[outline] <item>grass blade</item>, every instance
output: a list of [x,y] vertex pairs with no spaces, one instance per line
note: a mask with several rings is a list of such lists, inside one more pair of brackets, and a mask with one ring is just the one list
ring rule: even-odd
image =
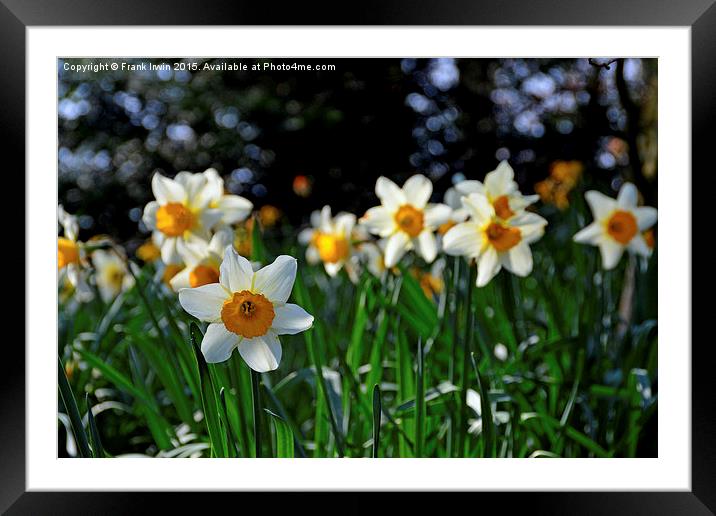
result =
[[294,458],[294,436],[288,424],[281,417],[267,409],[263,410],[270,415],[273,422],[276,433],[276,456],[279,458]]
[[58,370],[58,380],[60,395],[69,417],[73,434],[77,443],[79,452],[82,457],[87,458],[92,457],[86,433],[83,427],[80,415],[73,392],[69,383],[61,360],[58,355],[59,372]]
[[105,453],[101,441],[99,432],[91,408],[89,401],[89,392],[86,395],[86,404],[88,421],[88,425],[90,432],[90,442],[92,453],[94,458],[105,458]]
[[424,386],[424,358],[423,353],[422,338],[418,337],[418,341],[416,379],[416,384],[415,423],[415,456],[419,458],[423,456],[424,444],[424,429],[425,409]]
[[228,456],[234,458],[238,457],[238,448],[231,431],[231,426],[228,415],[225,393],[225,388],[221,387],[219,395],[221,403],[221,414],[223,421],[226,435]]
[[474,351],[471,355],[471,361],[476,377],[477,384],[481,399],[481,413],[483,434],[485,441],[485,456],[492,458],[496,457],[496,442],[495,429],[491,405],[491,401],[489,395],[489,390],[484,383],[479,371],[475,358]]
[[373,391],[373,436],[372,457],[376,459],[379,455],[380,443],[380,433],[382,409],[381,394],[380,388],[378,384],[375,384]]
[[255,448],[255,457],[259,459],[262,455],[261,424],[261,410],[260,383],[259,373],[251,369],[252,390],[253,410],[254,436]]

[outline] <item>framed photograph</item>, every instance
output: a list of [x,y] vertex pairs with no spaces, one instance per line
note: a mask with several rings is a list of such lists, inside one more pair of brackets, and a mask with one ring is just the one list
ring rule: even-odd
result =
[[183,491],[464,491],[546,513],[710,514],[716,509],[710,346],[691,329],[704,304],[692,303],[692,244],[709,232],[691,207],[709,205],[692,198],[692,170],[712,168],[707,145],[713,140],[716,10],[709,0],[676,5],[637,1],[611,6],[508,1],[402,7],[391,1],[313,16],[301,10],[214,3],[4,2],[0,10],[3,28],[3,137],[17,173],[8,193],[25,189],[25,347],[7,344],[9,370],[4,379],[0,507],[10,513],[127,513],[142,509],[146,491],[160,491],[162,508],[186,508]]

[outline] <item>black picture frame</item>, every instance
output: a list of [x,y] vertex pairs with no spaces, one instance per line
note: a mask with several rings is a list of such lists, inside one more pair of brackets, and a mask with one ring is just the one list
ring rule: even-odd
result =
[[[0,0],[0,97],[0,131],[5,153],[8,181],[14,181],[13,188],[28,195],[24,176],[16,172],[25,169],[25,133],[26,27],[33,26],[96,25],[458,25],[687,26],[691,28],[692,133],[692,169],[713,173],[712,149],[716,136],[712,117],[716,110],[716,0],[604,0],[598,3],[581,0],[456,0],[439,2],[386,0],[366,0],[353,4],[337,2],[328,7],[296,2],[284,6],[269,2],[244,2],[236,0],[153,0]],[[692,490],[688,492],[540,493],[471,493],[483,503],[487,497],[500,504],[509,499],[509,508],[547,514],[707,514],[716,512],[716,401],[711,359],[712,339],[698,339],[695,331],[692,338]],[[26,493],[25,390],[25,348],[16,344],[25,335],[17,335],[12,342],[6,337],[0,381],[0,509],[10,514],[130,514],[147,510],[151,501],[159,501],[164,512],[191,507],[186,496],[178,493],[159,494],[139,493]],[[341,498],[341,505],[357,513],[373,510],[372,498],[353,493]],[[692,209],[692,236],[708,234],[707,222]],[[692,207],[708,207],[707,189],[700,184],[693,192]],[[710,303],[692,303],[692,322],[705,321]],[[222,494],[211,503],[222,504],[230,497],[256,498],[246,494]],[[24,224],[14,224],[18,242],[26,238]],[[282,503],[294,507],[304,495],[287,496]],[[12,255],[15,271],[25,257],[24,251]],[[422,496],[413,496],[404,508],[422,503]],[[707,254],[694,253],[692,261],[709,259]],[[24,324],[34,324],[29,311],[24,312]],[[704,281],[691,292],[708,288]],[[15,292],[26,290],[18,285]]]

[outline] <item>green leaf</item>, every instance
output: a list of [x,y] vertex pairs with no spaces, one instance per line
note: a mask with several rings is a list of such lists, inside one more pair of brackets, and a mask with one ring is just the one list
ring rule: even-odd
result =
[[414,436],[415,450],[415,456],[419,458],[423,456],[424,446],[425,403],[424,394],[424,357],[422,343],[422,339],[418,338],[417,357],[416,384],[415,423],[415,432]]
[[88,424],[90,432],[90,442],[93,458],[105,458],[105,453],[101,441],[99,432],[91,408],[89,400],[89,393],[86,393],[86,404],[88,420]]
[[203,334],[196,323],[192,322],[190,325],[190,335],[200,377],[203,410],[205,419],[211,442],[211,448],[213,456],[218,457],[227,457],[227,452],[224,437],[220,424],[218,402],[215,389],[208,366],[201,351],[200,345],[203,338]]
[[294,436],[288,424],[281,417],[267,409],[263,410],[270,415],[273,422],[276,434],[276,456],[279,458],[294,458]]
[[58,386],[62,400],[69,417],[73,434],[77,443],[79,452],[82,457],[88,458],[92,456],[87,437],[81,419],[74,395],[70,386],[61,360],[58,355],[59,372],[58,373]]
[[471,352],[471,361],[476,376],[477,386],[480,393],[481,401],[481,413],[483,433],[485,440],[485,445],[486,455],[490,458],[496,457],[496,444],[495,429],[491,405],[491,401],[489,395],[489,391],[484,383],[483,379],[479,372],[475,358],[475,353]]
[[236,443],[233,438],[231,431],[231,425],[229,420],[226,399],[225,392],[225,388],[222,387],[219,394],[221,403],[221,409],[222,419],[224,423],[224,428],[226,433],[226,437],[228,446],[228,454],[230,458],[234,458],[238,457],[238,451]]
[[380,434],[382,410],[381,393],[379,385],[375,383],[373,390],[373,434],[372,455],[373,459],[379,457],[380,441]]

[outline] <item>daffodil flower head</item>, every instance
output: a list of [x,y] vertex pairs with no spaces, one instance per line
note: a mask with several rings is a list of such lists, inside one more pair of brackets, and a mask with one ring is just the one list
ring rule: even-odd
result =
[[369,231],[385,240],[385,266],[389,268],[397,264],[406,252],[414,249],[428,263],[432,263],[437,255],[437,241],[434,233],[438,227],[448,221],[452,210],[444,204],[429,204],[428,201],[432,193],[432,183],[423,175],[417,174],[408,179],[402,188],[389,179],[381,176],[376,183],[375,192],[381,202],[380,206],[370,208],[360,221]]
[[201,344],[201,350],[207,362],[216,363],[228,360],[235,347],[252,370],[265,372],[277,369],[280,363],[282,351],[279,335],[300,333],[311,328],[314,318],[298,305],[287,303],[296,277],[297,260],[291,256],[281,255],[273,263],[254,272],[250,262],[235,251],[232,246],[227,246],[220,268],[219,282],[193,288],[184,288],[179,291],[179,301],[184,310],[195,317],[209,324]]
[[63,235],[58,237],[58,270],[59,274],[58,281],[59,285],[64,286],[67,282],[72,287],[79,301],[89,301],[93,296],[92,291],[87,282],[88,266],[86,260],[84,247],[82,243],[78,241],[79,227],[77,217],[69,214],[64,210],[63,205],[58,205],[58,220],[63,230]]
[[486,174],[484,183],[474,180],[467,180],[456,184],[454,188],[463,196],[469,195],[473,193],[479,193],[484,195],[492,205],[497,216],[506,220],[523,212],[525,208],[540,199],[538,195],[524,196],[519,190],[518,185],[514,179],[514,171],[507,161],[502,160],[496,169]]
[[330,206],[324,206],[320,212],[314,211],[311,215],[311,221],[312,227],[304,230],[299,235],[299,242],[307,246],[306,255],[307,261],[312,264],[323,263],[326,273],[332,277],[336,276],[341,269],[345,269],[352,281],[357,282],[358,275],[353,258],[355,253],[352,242],[356,219],[355,215],[343,212],[332,217]]
[[533,267],[533,261],[530,246],[543,235],[547,221],[535,213],[525,211],[508,219],[501,218],[486,196],[478,193],[474,193],[462,199],[465,208],[471,217],[468,221],[458,224],[447,232],[443,238],[443,247],[446,254],[462,256],[476,259],[478,270],[476,285],[480,287],[485,286],[503,267],[513,274],[523,277],[529,275]]
[[183,288],[193,288],[212,283],[218,283],[223,253],[227,246],[232,245],[235,233],[228,227],[224,227],[213,235],[210,241],[196,240],[182,247],[179,251],[183,261],[186,266],[174,275],[169,281],[171,288],[177,292]]
[[152,190],[156,200],[148,203],[144,210],[143,221],[148,228],[153,231],[153,241],[160,247],[162,260],[166,264],[181,264],[179,249],[194,241],[210,239],[212,229],[219,224],[232,224],[249,214],[252,204],[243,198],[223,194],[223,181],[215,170],[210,169],[204,173],[193,174],[188,172],[179,172],[173,180],[156,173],[152,179]]
[[104,302],[110,302],[123,290],[129,288],[133,285],[133,279],[127,270],[127,263],[113,251],[95,250],[91,256],[95,269],[95,280],[101,297]]
[[638,193],[636,187],[631,183],[624,183],[621,188],[616,199],[611,198],[597,191],[592,190],[585,193],[585,198],[592,212],[594,221],[574,235],[574,241],[599,247],[602,260],[602,267],[607,270],[612,269],[618,264],[625,250],[637,255],[648,257],[651,253],[651,249],[642,233],[651,228],[657,221],[657,212],[656,208],[644,206],[637,207]]

